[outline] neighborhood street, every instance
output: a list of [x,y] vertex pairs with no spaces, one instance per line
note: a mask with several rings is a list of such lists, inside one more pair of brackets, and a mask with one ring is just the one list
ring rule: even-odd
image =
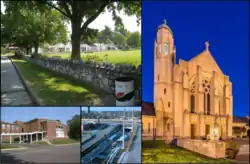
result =
[[5,56],[1,56],[1,105],[30,105],[33,103],[32,102],[21,81],[10,59],[7,59],[9,58]]

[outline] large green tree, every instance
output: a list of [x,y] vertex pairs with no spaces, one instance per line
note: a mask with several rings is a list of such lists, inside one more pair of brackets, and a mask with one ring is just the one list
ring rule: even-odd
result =
[[5,7],[6,7],[5,14],[3,17],[3,31],[6,40],[20,47],[30,49],[30,46],[33,45],[37,54],[38,48],[40,43],[52,43],[61,42],[66,43],[68,40],[67,36],[67,32],[65,23],[62,19],[62,15],[56,9],[50,9],[47,5],[34,6],[35,2],[29,1],[23,2],[25,1],[4,1]]
[[67,122],[69,129],[68,134],[69,138],[77,140],[80,140],[81,136],[81,130],[80,132],[81,126],[81,120],[80,115],[74,115],[72,119],[67,121]]
[[127,44],[132,47],[135,48],[142,46],[141,45],[141,34],[138,32],[134,32],[130,33],[127,40]]
[[117,46],[122,49],[124,49],[126,45],[126,39],[122,34],[118,33],[114,33],[111,38],[111,41]]
[[87,36],[90,32],[91,33],[95,32],[95,29],[89,28],[89,24],[95,20],[99,15],[107,10],[111,12],[116,25],[122,24],[122,20],[116,12],[123,10],[125,14],[130,15],[128,16],[135,15],[138,17],[137,22],[139,25],[141,18],[141,1],[135,1],[119,0],[121,1],[107,0],[103,1],[97,0],[86,0],[80,1],[72,0],[58,1],[54,1],[42,0],[37,2],[40,4],[45,4],[57,10],[63,14],[71,23],[72,33],[71,37],[72,45],[72,51],[71,60],[80,60],[80,44],[82,36],[83,35]]

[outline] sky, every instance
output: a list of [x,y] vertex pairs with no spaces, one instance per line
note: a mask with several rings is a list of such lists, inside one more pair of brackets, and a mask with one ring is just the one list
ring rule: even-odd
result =
[[[134,108],[134,111],[141,111],[141,107],[90,107],[90,111],[123,111],[125,109],[127,111],[132,111]],[[86,108],[82,108],[82,110],[86,110]]]
[[176,49],[177,63],[180,58],[187,61],[203,51],[205,48],[204,42],[208,41],[210,45],[209,47],[210,51],[224,74],[229,76],[233,84],[233,114],[237,116],[244,116],[249,115],[249,2],[245,1],[245,2],[201,2],[168,2],[160,1],[156,2],[148,1],[144,1],[142,7],[142,71],[144,72],[142,75],[142,83],[143,101],[149,102],[153,102],[153,74],[154,70],[153,66],[154,54],[154,41],[156,38],[157,27],[166,19],[168,25],[173,32]]
[[77,114],[80,115],[80,107],[1,107],[1,120],[6,122],[10,122],[11,123],[17,120],[22,121],[28,121],[37,118],[41,118],[55,120],[59,120],[64,124],[66,124],[68,120],[72,119],[73,116]]
[[[99,30],[103,30],[105,26],[105,25],[109,26],[113,31],[115,26],[113,19],[112,21],[112,14],[109,12],[107,11],[102,14],[101,14],[88,26],[91,28],[97,29]],[[117,14],[122,18],[123,23],[125,27],[128,31],[133,32],[137,31],[141,32],[141,25],[137,26],[136,17],[137,16],[126,16],[121,10],[121,12]],[[5,9],[5,5],[4,7],[2,0],[1,3],[1,11],[4,11]],[[67,27],[71,34],[71,24],[68,24]]]

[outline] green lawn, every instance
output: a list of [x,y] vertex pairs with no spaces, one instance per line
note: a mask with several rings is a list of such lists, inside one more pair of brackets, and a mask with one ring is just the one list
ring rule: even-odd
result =
[[31,86],[32,90],[42,100],[43,104],[50,105],[82,105],[98,97],[104,96],[107,92],[95,88],[91,85],[64,75],[57,73],[45,68],[43,68],[35,64],[22,60],[13,58],[12,60],[18,67],[21,73]]
[[55,145],[65,144],[80,143],[80,141],[79,140],[75,140],[66,138],[62,139],[57,139],[51,140],[51,143]]
[[1,144],[1,149],[10,149],[17,148],[21,148],[21,146],[14,145],[8,144]]
[[[93,58],[90,60],[102,61],[106,61],[106,60],[111,63],[123,63],[132,64],[137,66],[141,64],[141,50],[129,50],[127,51],[118,50],[114,51],[108,51],[89,53],[82,53],[81,56],[82,60],[88,60],[89,57]],[[52,54],[46,53],[48,54],[42,54],[51,57],[55,56],[59,56],[62,58],[70,58],[70,53],[62,53]],[[107,55],[107,57],[104,56]]]
[[164,141],[142,141],[142,162],[145,163],[232,163],[232,162],[222,159],[214,159],[201,155],[197,153],[186,150],[182,148],[169,145],[164,143]]

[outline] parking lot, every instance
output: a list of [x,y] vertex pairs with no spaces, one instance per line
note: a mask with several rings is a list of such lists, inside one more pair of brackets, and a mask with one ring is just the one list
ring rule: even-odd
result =
[[28,145],[28,144],[24,146],[29,148],[28,149],[22,150],[6,150],[1,152],[1,163],[80,163],[80,144],[64,145],[57,146],[33,145]]

